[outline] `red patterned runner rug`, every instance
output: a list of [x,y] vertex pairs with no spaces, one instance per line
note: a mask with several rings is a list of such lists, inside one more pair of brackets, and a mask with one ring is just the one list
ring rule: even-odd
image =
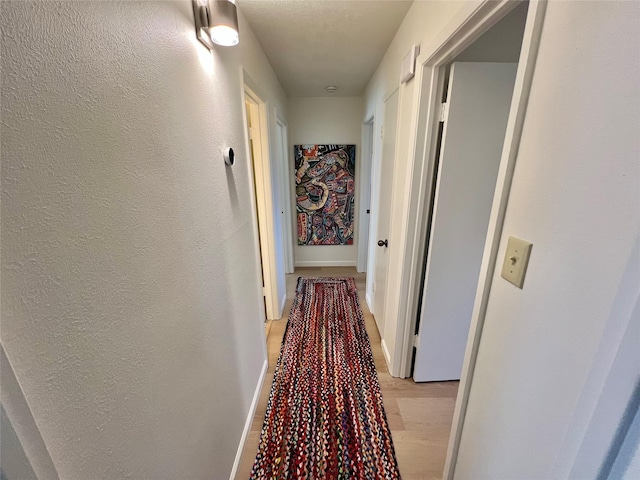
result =
[[370,345],[353,278],[302,278],[298,279],[297,289],[277,363],[256,459],[251,474],[251,479],[400,479],[399,473]]

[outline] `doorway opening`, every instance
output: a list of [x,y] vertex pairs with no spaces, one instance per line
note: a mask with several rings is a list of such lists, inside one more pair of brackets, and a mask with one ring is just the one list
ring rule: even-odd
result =
[[[417,347],[413,369],[414,381],[460,380],[462,368],[489,221],[515,81],[519,51],[527,13],[522,4],[457,57],[441,74],[448,78],[439,121],[440,138],[434,163],[434,190],[427,230],[428,239],[424,268],[422,299],[416,321]],[[514,22],[519,29],[511,29],[517,37],[504,42],[515,47],[508,59],[516,62],[474,61],[485,53],[483,49],[487,36],[504,34],[503,21],[508,26]],[[497,58],[494,53],[487,58]]]
[[294,236],[293,223],[293,218],[289,211],[289,206],[293,204],[291,184],[293,177],[290,170],[290,165],[288,153],[288,129],[286,121],[280,118],[276,112],[276,148],[278,159],[279,170],[278,175],[282,186],[279,190],[280,196],[280,207],[278,210],[281,217],[281,225],[283,240],[284,270],[286,274],[294,273],[294,255],[293,240]]
[[369,267],[368,262],[368,251],[370,230],[372,190],[372,168],[374,148],[374,118],[372,117],[364,122],[362,126],[362,145],[363,147],[359,171],[359,205],[358,230],[357,243],[358,241],[357,254],[357,272],[362,273],[367,271]]
[[271,159],[269,149],[268,109],[267,105],[245,74],[243,83],[247,152],[251,164],[257,228],[262,279],[262,293],[264,300],[266,321],[280,318],[286,296],[284,281],[285,260],[284,255],[284,234],[283,221],[286,216],[281,197],[275,194],[273,183],[278,186],[282,183],[278,175],[280,171]]
[[410,373],[415,382],[460,380],[484,251],[515,84],[517,70],[527,16],[528,2],[521,2],[461,52],[438,68],[437,98],[441,100],[434,130],[435,138],[427,206],[425,213],[424,251],[415,323]]
[[[463,425],[489,292],[490,281],[494,272],[504,216],[533,73],[545,8],[544,2],[486,2],[479,5],[464,7],[459,17],[452,20],[443,31],[437,46],[424,50],[418,59],[416,78],[417,106],[416,127],[409,167],[413,175],[410,179],[405,198],[414,207],[402,229],[405,255],[400,266],[402,272],[400,289],[404,298],[403,305],[391,305],[388,309],[398,312],[399,322],[395,337],[396,346],[390,368],[392,375],[407,377],[411,373],[416,377],[422,349],[429,345],[425,324],[427,301],[425,293],[437,293],[437,281],[429,284],[430,263],[438,261],[434,247],[438,231],[442,234],[440,246],[459,241],[459,232],[446,222],[447,204],[454,212],[465,213],[458,203],[469,203],[465,184],[456,184],[455,176],[446,175],[446,166],[453,167],[455,162],[447,164],[447,137],[454,138],[453,112],[441,107],[442,98],[447,98],[451,108],[455,92],[450,89],[458,80],[475,77],[464,73],[463,63],[513,63],[502,58],[474,57],[464,55],[502,52],[501,47],[511,42],[499,40],[499,30],[514,32],[505,25],[519,14],[523,16],[518,28],[518,46],[517,65],[511,87],[504,130],[499,138],[497,165],[493,191],[485,186],[484,193],[491,191],[488,213],[484,220],[484,235],[475,249],[480,252],[473,291],[471,311],[467,318],[467,327],[461,331],[462,357],[460,372],[448,378],[460,378],[460,383],[454,412],[444,477],[452,478]],[[457,306],[458,298],[454,288],[440,274],[440,282],[447,288],[442,294],[450,305]],[[466,144],[470,137],[463,140],[452,143]],[[481,139],[475,130],[468,133]],[[416,327],[419,309],[421,323]],[[439,270],[449,273],[445,266]],[[444,124],[440,126],[440,118],[444,118]],[[471,97],[474,102],[480,94]],[[415,346],[415,367],[413,371]]]
[[258,204],[262,194],[261,186],[263,181],[262,176],[262,170],[260,167],[262,160],[261,154],[262,150],[260,143],[261,139],[260,130],[260,114],[258,101],[248,88],[245,91],[246,127],[247,131],[249,156],[253,173],[253,189],[257,206],[258,236],[260,260],[261,280],[263,298],[265,313],[265,323],[268,318],[266,296],[266,287],[268,280],[265,276],[265,258],[268,254],[265,252],[263,235],[265,222],[264,213]]

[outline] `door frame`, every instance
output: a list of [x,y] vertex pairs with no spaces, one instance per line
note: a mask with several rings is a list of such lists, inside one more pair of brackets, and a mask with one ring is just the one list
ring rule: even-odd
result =
[[269,142],[268,103],[260,93],[259,88],[242,69],[242,93],[243,119],[245,130],[245,145],[246,157],[251,162],[251,155],[248,120],[245,106],[247,102],[255,104],[259,127],[259,135],[254,140],[254,160],[248,169],[251,179],[255,186],[255,190],[251,189],[253,215],[256,220],[256,227],[260,237],[259,250],[261,256],[266,316],[268,320],[279,319],[281,315],[280,301],[278,294],[277,261],[275,236],[274,201],[273,182],[271,168]]
[[[400,286],[398,298],[389,299],[396,304],[387,309],[397,313],[396,346],[390,372],[405,379],[410,373],[416,315],[418,308],[421,269],[425,251],[425,241],[428,219],[422,217],[422,213],[427,212],[431,196],[434,160],[438,137],[437,132],[441,90],[444,78],[442,71],[454,58],[520,3],[512,0],[482,0],[465,4],[433,41],[423,49],[417,60],[415,98],[411,119],[409,163],[404,184],[408,187],[397,198],[405,207],[398,242],[401,246],[400,275],[390,281],[397,281]],[[452,479],[456,462],[490,290],[492,277],[498,260],[497,255],[534,70],[547,0],[530,0],[523,40],[496,186],[463,367],[456,403],[443,478]]]
[[[511,102],[517,67],[515,62],[469,62],[451,63],[449,68],[441,68],[439,73],[444,79],[445,70],[449,72],[447,88],[440,89],[437,97],[447,104],[446,112],[438,119],[438,137],[435,145],[440,148],[433,156],[435,174],[429,191],[433,193],[428,200],[430,209],[421,216],[428,220],[424,223],[431,228],[425,233],[424,278],[419,312],[416,316],[414,332],[418,336],[413,344],[411,372],[415,382],[457,380],[463,361],[470,324],[471,310],[476,294],[480,264],[482,260],[493,199]],[[442,195],[455,195],[461,188],[469,193],[474,191],[483,197],[472,197],[477,201],[475,214],[468,216],[473,209],[455,213],[460,204],[453,207]],[[463,143],[468,130],[485,128],[482,137],[492,139],[490,143],[476,144],[477,149],[467,150],[467,156],[459,150],[454,154],[456,140]],[[464,276],[462,267],[460,282],[456,282],[455,291],[447,290],[440,282],[457,261],[457,267],[472,266],[476,273]],[[462,235],[467,239],[474,238],[466,253],[450,251],[442,243],[443,236]],[[464,310],[457,310],[448,303],[444,305],[429,292],[439,286],[446,289],[439,292],[447,298],[455,296]],[[456,167],[456,162],[471,161],[484,167],[472,178],[466,177],[468,171],[461,175],[461,164]],[[462,227],[451,228],[457,222],[467,223],[477,216],[483,219],[483,225],[472,232]],[[463,116],[490,121],[492,126],[462,126]],[[430,350],[442,345],[440,334],[450,335],[455,327],[456,335],[447,337],[445,343],[450,347],[436,356]],[[484,107],[476,106],[461,113],[460,107],[469,106],[460,99],[465,95],[465,83],[467,92],[475,91],[472,95],[466,94],[467,102],[483,102]],[[478,85],[502,84],[500,91],[486,96]],[[433,321],[433,316],[440,317],[458,311],[445,325]],[[468,256],[464,262],[459,264],[460,257]],[[442,264],[442,258],[450,258],[446,263]]]
[[359,198],[357,248],[357,272],[367,272],[368,266],[368,253],[370,229],[370,220],[371,214],[366,212],[371,209],[372,163],[373,159],[374,123],[374,117],[371,116],[363,121],[361,129],[361,138],[362,152],[360,157],[361,161],[358,167],[358,183],[357,188],[359,192]]

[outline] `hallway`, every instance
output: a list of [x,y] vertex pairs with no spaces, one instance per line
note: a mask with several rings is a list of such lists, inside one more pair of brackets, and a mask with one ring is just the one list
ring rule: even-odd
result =
[[381,386],[385,408],[392,434],[401,474],[404,479],[417,480],[441,478],[445,460],[449,434],[457,392],[458,382],[438,382],[417,384],[410,379],[395,378],[390,376],[382,353],[380,336],[375,325],[375,321],[364,300],[365,274],[359,273],[352,267],[317,267],[296,268],[295,273],[287,275],[287,302],[281,319],[266,322],[266,328],[269,368],[261,392],[253,423],[246,442],[241,462],[236,476],[238,480],[248,478],[256,454],[276,363],[280,352],[280,348],[293,298],[298,277],[355,277],[361,307],[363,312]]
[[[484,37],[488,55],[515,44],[492,40],[491,30],[524,3],[518,1],[312,0],[220,0],[228,11],[237,10],[237,46],[206,45],[209,0],[137,1],[0,1],[1,226],[0,365],[0,478],[8,480],[247,479],[255,453],[297,276],[355,276],[375,361],[387,414],[403,479],[429,479],[443,476],[448,479],[640,479],[640,414],[630,415],[640,404],[640,161],[640,41],[640,1],[529,1],[513,90],[496,183],[483,251],[462,373],[458,382],[418,384],[407,378],[410,363],[415,332],[421,282],[427,271],[423,253],[447,281],[463,257],[456,241],[467,238],[453,219],[441,241],[456,262],[435,253],[436,223],[444,204],[461,210],[470,189],[448,188],[450,203],[441,198],[446,161],[439,150],[452,107],[442,94],[457,75],[449,64]],[[326,227],[335,233],[341,207],[351,223],[340,235],[344,245],[297,245],[297,199],[328,203],[330,183],[339,194],[353,192],[353,202],[329,201]],[[295,151],[301,145],[355,146],[355,167],[319,188],[307,173],[323,178],[324,169],[299,168],[305,185],[295,183]],[[269,205],[257,196],[253,154],[258,145],[264,163],[259,165]],[[528,263],[510,253],[515,238],[532,247]],[[431,284],[421,289],[458,306],[460,294],[443,295]],[[506,271],[517,263],[527,280],[511,284]],[[247,122],[247,97],[259,120],[257,127]],[[307,239],[314,223],[300,217]],[[260,216],[269,220],[269,229],[260,228]],[[366,303],[378,314],[378,327]]]

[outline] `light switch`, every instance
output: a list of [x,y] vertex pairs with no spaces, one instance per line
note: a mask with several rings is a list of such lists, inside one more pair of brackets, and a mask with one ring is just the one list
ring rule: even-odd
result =
[[516,286],[522,289],[530,254],[532,248],[532,244],[523,240],[510,236],[508,240],[507,247],[505,254],[501,275],[505,279]]

